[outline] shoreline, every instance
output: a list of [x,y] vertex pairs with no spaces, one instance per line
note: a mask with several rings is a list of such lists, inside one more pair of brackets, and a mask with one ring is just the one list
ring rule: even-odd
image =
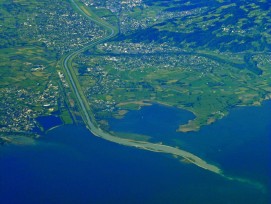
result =
[[81,88],[76,76],[72,74],[72,61],[74,57],[86,49],[111,38],[116,34],[112,26],[106,24],[101,21],[95,19],[88,15],[72,0],[73,3],[79,11],[83,13],[88,19],[93,21],[111,31],[109,35],[89,44],[86,46],[71,53],[63,58],[62,65],[67,79],[68,77],[70,87],[73,91],[77,100],[83,119],[88,130],[92,132],[96,136],[115,143],[127,146],[130,146],[151,151],[157,151],[174,155],[182,157],[190,161],[197,166],[209,171],[217,174],[227,178],[223,173],[223,171],[218,167],[205,161],[197,156],[189,152],[176,148],[169,146],[159,144],[129,140],[113,136],[113,135],[101,129],[96,123],[95,118],[92,117],[92,113],[90,109],[84,94],[80,93],[80,88]]

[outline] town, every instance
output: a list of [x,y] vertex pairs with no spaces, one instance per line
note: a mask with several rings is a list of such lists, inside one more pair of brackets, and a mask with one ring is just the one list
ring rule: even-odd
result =
[[[54,1],[54,3],[50,4],[46,7],[41,7],[39,12],[35,18],[36,22],[37,35],[35,37],[36,40],[44,43],[46,47],[51,48],[55,51],[61,56],[66,53],[79,48],[105,35],[106,35],[106,31],[100,27],[96,24],[83,17],[78,13],[75,12],[73,8],[66,3],[61,1]],[[26,22],[27,26],[31,23]]]
[[[247,16],[249,20],[234,19],[234,15],[228,15],[228,10],[236,7],[236,3],[230,4],[224,3],[217,7],[207,2],[194,7],[190,1],[186,3],[173,1],[166,5],[159,1],[135,0],[80,0],[79,4],[95,14],[99,18],[113,26],[117,35],[112,39],[85,50],[73,59],[72,66],[85,95],[97,120],[105,120],[109,117],[118,117],[128,110],[137,109],[146,101],[157,102],[191,111],[199,118],[195,128],[226,115],[230,107],[241,105],[256,105],[269,96],[270,91],[268,82],[270,58],[264,51],[270,44],[269,19],[265,20],[266,27],[256,27],[259,23],[269,15],[268,10],[261,11],[259,6],[255,4],[242,5],[239,1],[240,14]],[[0,131],[2,135],[15,132],[32,132],[42,128],[36,119],[42,116],[54,113],[58,110],[66,109],[67,122],[73,121],[68,117],[71,111],[78,119],[80,114],[64,71],[61,64],[64,56],[110,34],[108,30],[84,17],[72,6],[71,2],[56,0],[47,0],[43,2],[29,3],[15,2],[11,1],[3,4],[0,12],[6,14],[0,27],[2,34],[0,45],[3,50],[0,54],[1,60],[1,74],[3,78],[0,83],[1,106],[0,110],[1,116]],[[249,51],[244,40],[247,36],[251,45]],[[258,84],[260,88],[253,88],[248,82]],[[253,18],[256,22],[251,27]],[[237,23],[231,25],[232,20]],[[64,102],[69,105],[64,107]]]
[[53,85],[52,81],[49,81],[46,89],[42,92],[34,92],[34,93],[29,90],[25,89],[9,88],[1,89],[0,96],[2,100],[0,102],[0,109],[1,113],[6,113],[0,115],[1,125],[0,132],[7,132],[5,133],[14,132],[30,132],[34,130],[40,126],[35,119],[36,118],[43,115],[47,115],[52,112],[56,111],[58,107],[59,91],[57,85]]
[[122,34],[128,34],[138,30],[147,28],[154,24],[155,24],[172,19],[177,18],[203,13],[202,12],[206,9],[202,8],[192,9],[180,11],[174,11],[166,10],[164,6],[152,7],[145,3],[145,1],[139,0],[118,0],[120,1],[110,0],[106,1],[104,0],[100,0],[96,1],[92,0],[91,1],[87,0],[82,0],[86,6],[94,7],[97,9],[107,9],[111,11],[115,15],[118,17],[118,21],[119,31]]
[[[1,26],[2,35],[7,37],[2,37],[0,45],[3,50],[0,54],[2,59],[1,63],[0,104],[0,140],[8,135],[25,134],[30,135],[39,133],[44,129],[37,120],[37,118],[55,113],[62,109],[66,109],[63,107],[64,95],[64,89],[68,91],[68,85],[60,69],[58,60],[65,54],[69,52],[80,48],[105,35],[107,31],[96,24],[86,19],[72,8],[68,2],[49,0],[44,2],[35,4],[28,3],[12,2],[4,3],[1,12],[5,13],[6,17]],[[64,88],[60,90],[60,86]],[[14,71],[10,72],[11,68]]]

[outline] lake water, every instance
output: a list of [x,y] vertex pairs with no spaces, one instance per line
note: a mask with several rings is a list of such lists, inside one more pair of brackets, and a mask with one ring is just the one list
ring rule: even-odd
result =
[[[181,134],[174,132],[179,122],[183,122],[193,116],[185,111],[178,112],[167,107],[156,105],[143,108],[139,111],[131,111],[123,120],[110,120],[111,128],[122,132],[129,124],[131,128],[136,125],[132,132],[143,133],[153,133],[154,140],[177,144],[190,151],[212,162],[219,164],[227,173],[251,179],[264,184],[264,189],[244,182],[232,181],[192,165],[183,163],[169,155],[140,150],[111,143],[94,136],[86,129],[80,126],[62,126],[54,129],[37,141],[35,145],[27,146],[14,146],[8,145],[0,147],[0,195],[1,203],[83,203],[198,203],[268,203],[268,192],[270,188],[268,181],[270,174],[268,170],[270,166],[269,160],[270,134],[270,102],[266,102],[262,107],[242,108],[235,110],[227,117],[210,126],[206,126],[198,133]],[[135,123],[140,112],[141,123]],[[145,119],[153,115],[153,110],[156,116],[147,121]],[[163,131],[156,131],[158,127],[164,127]],[[158,124],[152,122],[157,119]],[[125,123],[124,127],[120,126]]]
[[63,124],[63,123],[59,117],[52,115],[48,115],[50,116],[44,116],[36,118],[37,122],[38,121],[45,131],[46,131],[52,128]]
[[190,119],[194,118],[193,114],[184,110],[180,110],[156,104],[148,107],[144,107],[138,111],[130,111],[122,120],[114,119],[110,120],[110,125],[112,130],[117,132],[130,132],[140,134],[144,134],[152,136],[151,141],[176,146],[195,154],[208,161],[217,165],[228,175],[236,176],[262,183],[270,192],[271,164],[271,101],[265,101],[261,107],[242,107],[232,110],[229,115],[211,125],[205,126],[198,132],[185,133],[175,132],[180,124],[184,124]]

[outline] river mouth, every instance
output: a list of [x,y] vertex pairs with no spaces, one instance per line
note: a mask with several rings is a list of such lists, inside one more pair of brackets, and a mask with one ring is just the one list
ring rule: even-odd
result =
[[122,119],[109,119],[110,130],[116,133],[121,133],[123,137],[127,136],[131,134],[139,135],[138,139],[147,140],[153,143],[159,143],[181,149],[191,153],[205,160],[215,164],[221,168],[228,175],[250,178],[266,185],[269,185],[270,179],[270,149],[271,143],[270,139],[271,133],[271,109],[270,111],[271,101],[265,101],[261,107],[243,107],[232,110],[228,116],[210,125],[202,127],[199,132],[181,133],[176,131],[179,125],[187,123],[187,121],[193,119],[193,114],[187,111],[156,104],[149,106],[142,107],[140,110],[128,112]]
[[71,125],[65,125],[51,130],[33,146],[4,146],[0,150],[0,187],[1,203],[39,203],[43,201],[47,203],[123,203],[185,203],[242,203],[267,203],[267,195],[254,186],[243,182],[229,180],[208,171],[203,170],[194,165],[183,163],[168,155],[154,152],[141,150],[116,144],[94,136],[89,131],[83,127]]
[[[85,50],[87,47],[85,47],[73,53],[66,58],[65,58],[64,62],[64,66],[66,70],[67,71],[71,82],[75,93],[78,100],[79,101],[82,112],[85,117],[86,123],[88,127],[94,135],[101,137],[109,141],[128,146],[138,147],[134,144],[138,141],[129,141],[124,139],[116,138],[107,132],[104,131],[95,126],[90,120],[89,114],[87,112],[88,105],[85,104],[84,100],[84,96],[80,96],[80,95],[74,82],[73,76],[69,73],[69,69],[68,64],[70,60],[79,53]],[[196,149],[197,146],[193,145],[193,144],[189,147],[188,144],[190,143],[185,144],[187,145],[182,145],[186,147],[184,148],[195,148],[201,156],[205,158],[209,158],[206,152],[202,152]],[[100,24],[112,30],[111,35],[107,37],[97,41],[94,43],[89,45],[88,47],[92,46],[96,44],[97,43],[101,42],[106,39],[108,39],[114,35],[114,30],[111,28],[98,22]],[[157,144],[149,143],[149,144],[146,145],[156,146],[157,146]],[[146,143],[144,146],[142,142],[141,147],[145,147]],[[152,151],[152,148],[146,148],[148,149]],[[91,17],[87,17],[90,19],[91,21]],[[78,9],[82,11],[79,7]],[[176,143],[178,142],[174,141],[176,145]],[[172,147],[166,146],[170,148]],[[154,151],[156,150],[155,148]]]

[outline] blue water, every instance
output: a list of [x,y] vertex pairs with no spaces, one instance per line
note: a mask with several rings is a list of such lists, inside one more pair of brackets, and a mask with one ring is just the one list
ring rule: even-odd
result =
[[56,116],[52,115],[48,115],[50,116],[44,116],[36,118],[36,119],[44,129],[45,131],[57,126],[61,125],[63,124],[60,118]]
[[151,106],[146,106],[142,108],[138,111],[132,111],[128,112],[122,120],[116,119],[112,119],[109,121],[111,129],[115,131],[126,132],[130,132],[139,134],[143,134],[153,136],[153,141],[165,140],[171,135],[177,135],[176,130],[180,124],[185,124],[189,120],[191,120],[195,118],[194,114],[188,111],[180,109],[172,108],[167,106],[163,106],[158,104],[154,104]]
[[204,126],[199,132],[185,133],[175,132],[180,124],[185,124],[189,119],[193,119],[193,115],[187,111],[175,109],[160,105],[155,104],[149,107],[144,107],[138,111],[131,111],[122,120],[114,119],[110,120],[110,126],[113,131],[126,132],[131,132],[141,134],[146,134],[152,136],[151,141],[177,146],[193,153],[219,166],[229,175],[241,177],[262,183],[270,191],[271,165],[270,161],[271,149],[271,101],[267,101],[260,107],[243,107],[232,110],[228,116],[208,126]]
[[[231,181],[190,164],[183,163],[169,155],[140,150],[111,143],[96,137],[83,127],[79,126],[62,126],[53,130],[38,140],[37,145],[25,146],[14,146],[8,145],[0,147],[0,202],[5,204],[30,203],[110,203],[193,203],[246,203],[250,204],[261,203],[268,203],[268,189],[267,185],[265,191],[247,183]],[[248,172],[246,176],[262,181],[266,184],[267,171],[263,167],[267,157],[265,147],[269,144],[262,133],[270,133],[270,118],[269,113],[270,101],[259,108],[250,108],[234,110],[228,117],[211,126],[203,128],[201,132],[187,136],[176,134],[183,139],[182,145],[187,144],[188,148],[219,164],[233,174],[239,174],[244,169]],[[234,135],[226,140],[226,133],[216,133],[211,129],[217,126],[236,124],[234,120],[240,119],[239,114],[246,118],[245,122],[249,122],[248,115],[253,114],[253,121],[247,125],[254,124],[255,132],[259,134],[243,135]],[[243,147],[234,158],[228,158],[233,154],[237,147]],[[117,122],[127,121],[130,114],[137,114],[137,112],[131,112],[123,119]],[[257,150],[256,155],[250,154],[251,148]],[[246,158],[242,165],[238,163],[242,158]],[[268,128],[260,131],[256,126]],[[146,111],[150,114],[149,110],[144,108],[139,112]],[[162,109],[167,107],[157,106],[158,110]],[[253,177],[251,172],[256,172],[257,176]],[[228,126],[226,131],[233,132]],[[218,145],[221,151],[215,151]],[[148,124],[142,120],[147,129]],[[169,127],[168,131],[176,132]],[[185,114],[181,111],[179,117]],[[166,138],[163,133],[160,138]],[[152,110],[156,106],[147,108]],[[215,141],[209,139],[217,137]],[[169,138],[169,142],[176,142]],[[241,138],[234,140],[235,136]],[[160,113],[166,114],[167,110]],[[255,148],[252,143],[257,144]],[[158,123],[156,127],[162,125]],[[243,138],[248,138],[245,142]],[[260,171],[263,175],[258,175]],[[188,118],[192,115],[188,114]]]

